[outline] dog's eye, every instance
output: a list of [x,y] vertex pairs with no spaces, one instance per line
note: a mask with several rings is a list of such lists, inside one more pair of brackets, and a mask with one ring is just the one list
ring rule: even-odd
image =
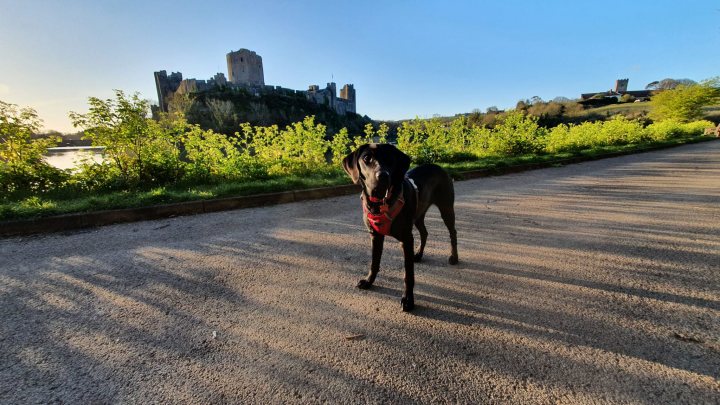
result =
[[371,163],[372,161],[372,156],[368,155],[366,155],[363,157],[363,161],[367,164]]

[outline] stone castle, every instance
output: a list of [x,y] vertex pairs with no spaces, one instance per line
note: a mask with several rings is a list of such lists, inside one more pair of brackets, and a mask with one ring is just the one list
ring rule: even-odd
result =
[[618,98],[626,94],[628,94],[638,99],[642,100],[647,99],[652,95],[652,91],[648,90],[628,90],[629,78],[616,80],[614,89],[611,89],[605,92],[586,93],[582,93],[580,97],[582,101],[590,99],[599,94],[605,97],[613,97]]
[[265,85],[263,68],[262,57],[246,48],[226,54],[229,81],[222,72],[216,74],[208,80],[184,79],[181,72],[172,72],[169,76],[165,70],[154,72],[154,76],[157,90],[160,111],[168,112],[168,103],[174,94],[185,94],[203,92],[218,88],[242,89],[256,96],[267,94],[275,94],[301,96],[314,103],[325,105],[339,114],[356,113],[356,94],[353,84],[345,84],[337,98],[337,88],[334,82],[328,83],[323,90],[317,85],[310,85],[307,91],[289,89],[278,86]]

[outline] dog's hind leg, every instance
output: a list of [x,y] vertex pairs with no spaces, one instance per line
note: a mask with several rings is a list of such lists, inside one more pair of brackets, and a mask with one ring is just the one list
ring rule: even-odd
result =
[[359,280],[356,288],[365,289],[369,289],[373,284],[379,270],[380,262],[382,254],[384,242],[384,235],[373,232],[371,237],[372,249],[372,256],[370,270],[366,279]]
[[419,263],[422,259],[427,239],[428,233],[424,221],[424,212],[419,218],[415,220],[415,225],[419,232],[420,236],[420,245],[418,250],[414,256],[414,261]]
[[454,209],[452,205],[438,205],[442,218],[449,231],[451,244],[451,254],[449,257],[448,262],[453,265],[458,263],[457,240],[457,234],[455,226],[455,216]]

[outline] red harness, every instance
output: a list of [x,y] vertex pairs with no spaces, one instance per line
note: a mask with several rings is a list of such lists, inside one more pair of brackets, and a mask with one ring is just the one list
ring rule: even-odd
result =
[[391,207],[387,204],[386,199],[380,199],[369,196],[369,201],[375,203],[382,202],[379,209],[379,213],[373,214],[368,207],[363,201],[364,214],[367,216],[369,225],[377,232],[383,235],[389,235],[392,223],[394,219],[402,209],[404,205],[404,197],[403,199],[402,191]]
[[[375,203],[382,203],[379,208],[379,213],[375,214],[371,212],[363,197],[363,206],[364,214],[367,216],[369,225],[377,232],[383,235],[389,235],[394,218],[398,215],[404,206],[405,202],[404,197],[404,191],[402,187],[399,194],[393,205],[389,205],[387,201],[387,197],[381,199],[367,195],[367,197],[370,202]],[[411,179],[407,179],[413,187],[416,194],[416,201],[417,199],[417,188]]]

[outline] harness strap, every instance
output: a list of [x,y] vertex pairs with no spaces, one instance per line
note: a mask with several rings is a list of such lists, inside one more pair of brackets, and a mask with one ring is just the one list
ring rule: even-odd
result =
[[[364,186],[361,196],[364,214],[368,218],[368,223],[372,229],[381,234],[386,235],[390,233],[391,226],[394,219],[401,211],[405,204],[404,191],[404,183],[408,181],[415,193],[416,212],[419,204],[419,194],[417,186],[412,179],[406,177],[404,182],[401,185],[400,191],[396,199],[391,205],[387,203],[387,199],[378,199],[365,194]],[[366,199],[371,202],[376,203],[382,202],[378,209],[379,213],[372,213],[365,200]]]
[[417,214],[417,211],[419,207],[419,192],[418,188],[413,179],[409,177],[405,177],[405,181],[406,179],[411,185],[414,190],[415,194],[416,209],[415,211]]

